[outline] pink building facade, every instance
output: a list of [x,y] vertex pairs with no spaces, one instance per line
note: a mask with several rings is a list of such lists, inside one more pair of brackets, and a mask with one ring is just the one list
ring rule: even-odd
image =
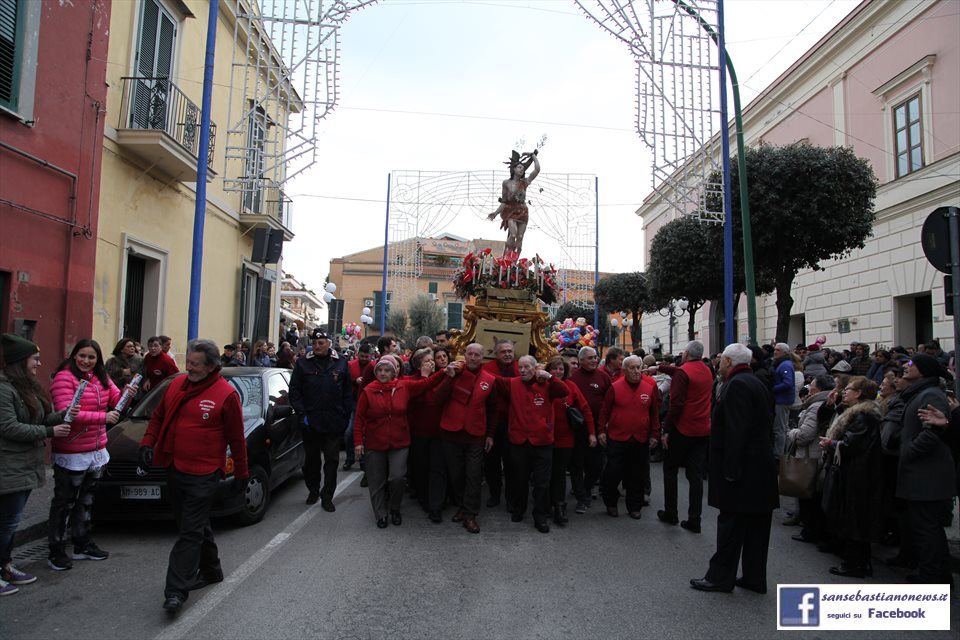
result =
[[[799,272],[794,284],[789,342],[809,344],[817,336],[826,335],[828,347],[842,347],[855,340],[875,346],[916,345],[936,337],[946,351],[953,348],[952,321],[944,312],[943,276],[927,262],[920,245],[920,229],[927,215],[940,206],[960,206],[960,17],[955,0],[908,2],[864,1],[744,110],[746,144],[785,144],[800,141],[822,146],[846,145],[870,162],[879,181],[873,235],[864,248],[843,259],[823,263],[824,270]],[[657,197],[652,195],[637,212],[643,219],[647,247],[658,228],[678,215]],[[712,351],[721,349],[720,304],[707,304],[697,317],[698,336]],[[758,341],[767,342],[776,335],[775,295],[758,298]],[[668,332],[666,320],[649,313],[644,319],[644,337],[648,342]],[[747,335],[745,303],[738,312],[738,338]],[[811,232],[830,233],[829,228]]]

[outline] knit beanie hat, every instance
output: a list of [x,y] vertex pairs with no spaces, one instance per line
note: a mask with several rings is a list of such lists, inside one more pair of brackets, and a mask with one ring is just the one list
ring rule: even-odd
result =
[[925,377],[940,377],[948,379],[953,379],[950,374],[935,357],[924,353],[916,353],[912,358],[913,365],[917,367],[921,374]]
[[655,356],[651,355],[646,355],[643,359],[643,364],[646,366],[655,366],[657,363]]
[[33,342],[12,333],[3,333],[2,338],[3,360],[9,365],[26,359],[39,352],[39,347]]

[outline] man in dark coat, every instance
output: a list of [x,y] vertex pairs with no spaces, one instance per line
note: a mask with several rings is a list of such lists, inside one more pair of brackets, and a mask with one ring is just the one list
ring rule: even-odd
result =
[[323,330],[315,329],[311,332],[312,352],[297,360],[291,377],[289,399],[302,424],[305,455],[303,470],[305,483],[308,489],[306,504],[311,505],[321,499],[322,508],[329,512],[335,511],[333,497],[336,486],[340,447],[353,404],[353,383],[349,374],[347,361],[331,348],[331,340]]
[[[950,583],[949,550],[942,522],[948,519],[956,491],[955,468],[950,449],[939,431],[922,421],[918,413],[920,409],[934,408],[947,415],[949,411],[945,393],[940,387],[940,378],[950,378],[950,374],[932,355],[918,353],[913,356],[902,377],[911,384],[899,395],[904,403],[902,426],[899,435],[900,458],[896,491],[896,497],[906,501],[910,540],[917,565],[917,573],[906,576],[909,581],[923,583]],[[895,435],[889,444],[895,444]]]
[[[750,366],[752,354],[749,348],[740,344],[731,344],[722,353],[719,372],[724,381],[713,415],[710,447],[708,504],[720,510],[717,526],[717,550],[710,561],[709,568],[704,578],[690,580],[692,587],[699,590],[731,592],[735,585],[760,593],[766,593],[766,567],[772,512],[778,505],[777,467],[772,448],[774,402],[772,395],[764,383],[757,379]],[[737,579],[737,569],[742,553],[743,576]]]

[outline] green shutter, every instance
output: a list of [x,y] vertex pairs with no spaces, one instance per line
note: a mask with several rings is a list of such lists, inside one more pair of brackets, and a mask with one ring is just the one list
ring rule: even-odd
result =
[[19,91],[23,44],[23,18],[24,11],[23,0],[0,0],[0,105],[12,110],[16,110],[18,105]]

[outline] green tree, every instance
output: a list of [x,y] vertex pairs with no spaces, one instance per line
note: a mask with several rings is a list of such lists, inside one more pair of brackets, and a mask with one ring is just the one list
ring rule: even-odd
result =
[[605,276],[596,285],[594,291],[594,299],[601,309],[611,312],[623,312],[632,314],[635,329],[631,332],[632,348],[636,350],[642,341],[642,313],[656,311],[659,307],[650,294],[648,278],[643,272],[628,272]]
[[[746,150],[753,248],[758,294],[772,289],[776,291],[777,320],[776,339],[784,342],[787,338],[793,301],[791,291],[796,274],[803,269],[821,270],[822,261],[846,257],[855,249],[863,248],[872,233],[877,180],[868,161],[856,156],[852,149],[844,147],[817,147],[804,142],[781,146],[762,145]],[[734,216],[733,223],[734,239],[742,239],[738,168],[735,162],[731,172]]]
[[413,340],[424,335],[432,337],[445,328],[445,318],[441,307],[427,295],[419,293],[409,304],[407,311],[409,322],[409,333]]
[[701,222],[693,216],[683,216],[669,222],[659,229],[651,244],[647,275],[649,279],[649,296],[655,309],[666,309],[672,299],[686,298],[688,302],[688,340],[694,340],[696,313],[707,301],[722,298],[724,294],[723,271],[723,247],[722,226]]
[[386,333],[392,334],[399,342],[404,343],[409,342],[409,333],[408,328],[409,324],[406,310],[398,306],[391,305],[387,310],[386,317]]

